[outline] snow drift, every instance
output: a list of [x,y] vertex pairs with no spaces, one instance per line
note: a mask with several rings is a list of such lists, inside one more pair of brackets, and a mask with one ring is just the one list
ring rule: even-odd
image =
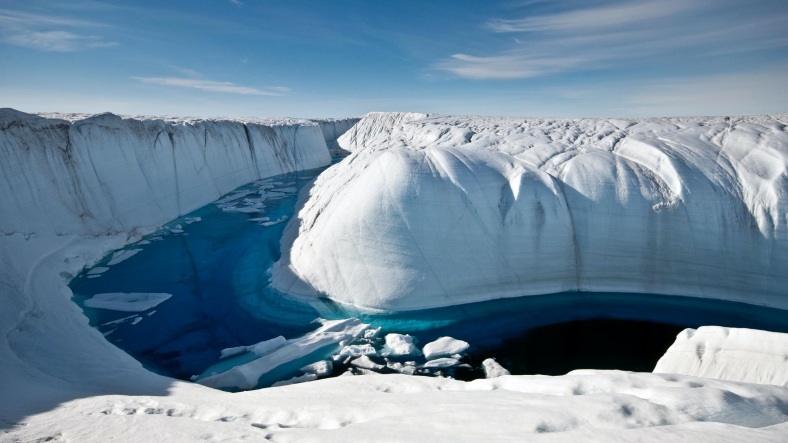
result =
[[274,269],[273,282],[279,289],[300,296],[327,295],[334,300],[359,307],[393,311],[429,308],[498,298],[568,291],[601,291],[689,295],[787,308],[788,267],[788,134],[783,116],[622,120],[563,120],[430,116],[422,114],[370,114],[338,140],[353,155],[320,176],[297,218],[291,221],[283,241],[284,255]]

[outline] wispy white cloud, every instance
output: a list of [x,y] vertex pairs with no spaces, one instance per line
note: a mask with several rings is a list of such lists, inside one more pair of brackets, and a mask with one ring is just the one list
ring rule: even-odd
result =
[[557,32],[569,30],[575,32],[586,30],[605,29],[612,27],[646,22],[676,15],[689,10],[697,8],[707,2],[702,0],[686,1],[664,0],[662,1],[633,2],[582,9],[553,14],[548,14],[517,19],[497,19],[486,22],[485,26],[495,32]]
[[91,21],[51,15],[39,14],[4,9],[0,9],[0,41],[8,44],[42,51],[67,52],[90,48],[101,48],[117,46],[117,42],[109,41],[100,36],[94,34],[95,30],[106,27],[106,25]]
[[238,6],[242,6],[243,4],[244,3],[239,0],[227,0],[231,3]]
[[222,82],[189,78],[165,77],[134,77],[134,79],[144,83],[195,89],[202,91],[228,93],[246,95],[273,96],[283,96],[289,89],[282,87],[276,87],[264,89],[260,89],[238,85],[230,82]]
[[86,48],[96,48],[118,46],[115,42],[104,41],[99,37],[81,35],[66,31],[48,31],[44,32],[24,31],[23,31],[4,36],[3,41],[9,44],[43,51],[62,52],[68,52]]
[[552,57],[548,56],[536,57],[529,57],[519,53],[484,57],[479,57],[463,54],[453,54],[450,59],[437,63],[437,68],[452,72],[459,76],[472,79],[508,79],[537,77],[566,70],[581,64],[586,60],[581,56],[563,57]]
[[514,18],[488,20],[482,27],[494,35],[511,36],[498,48],[492,48],[486,53],[457,53],[435,63],[433,67],[468,79],[509,79],[538,77],[563,72],[574,72],[592,69],[609,68],[636,60],[648,60],[658,56],[668,58],[681,52],[688,57],[704,55],[744,53],[770,47],[788,47],[784,29],[788,28],[788,9],[746,8],[732,0],[661,0],[614,0],[588,7],[586,2],[561,2],[561,12],[545,12]]

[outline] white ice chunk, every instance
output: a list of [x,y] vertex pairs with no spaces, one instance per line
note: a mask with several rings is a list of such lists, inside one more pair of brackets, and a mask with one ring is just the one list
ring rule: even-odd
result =
[[748,329],[729,328],[714,326],[704,326],[697,329],[686,329],[678,334],[675,341],[660,359],[653,372],[658,373],[671,373],[733,381],[788,386],[788,334]]
[[383,370],[386,366],[375,362],[370,359],[368,355],[363,355],[353,360],[352,360],[350,364],[358,368],[370,370],[375,371],[379,371]]
[[365,331],[364,334],[364,338],[369,339],[375,338],[380,332],[382,328],[380,327],[376,327],[378,328],[371,328]]
[[130,258],[143,250],[141,249],[131,249],[129,250],[124,250],[115,252],[110,260],[107,264],[107,266],[112,266],[122,262]]
[[134,319],[138,318],[138,314],[135,314],[115,320],[107,322],[102,324],[102,326],[117,325],[130,321],[134,320]]
[[187,217],[185,219],[185,223],[188,224],[186,225],[194,223],[199,222],[203,219],[200,217]]
[[414,375],[416,371],[415,365],[411,364],[405,364],[398,362],[387,362],[387,367],[393,370],[406,375]]
[[109,270],[111,268],[105,267],[95,267],[88,271],[88,276],[93,276],[101,274]]
[[331,360],[322,360],[303,367],[299,370],[303,372],[316,375],[319,378],[327,376],[331,374],[333,370],[333,364]]
[[505,375],[510,375],[510,372],[502,366],[496,361],[492,358],[488,358],[482,362],[482,365],[486,378],[494,378],[499,377]]
[[287,341],[283,336],[279,336],[272,339],[261,342],[251,346],[249,350],[259,356],[263,356],[268,354],[286,345]]
[[422,366],[425,368],[447,368],[456,366],[460,364],[460,361],[454,358],[447,357],[443,358],[438,358],[427,362]]
[[103,293],[97,294],[85,301],[84,305],[91,308],[103,309],[127,312],[139,312],[147,310],[157,306],[173,296],[167,293]]
[[450,356],[454,354],[461,354],[469,348],[469,344],[464,341],[445,336],[427,344],[423,348],[424,357],[428,360],[432,360],[436,358]]
[[360,344],[358,345],[350,345],[346,346],[340,351],[339,356],[342,357],[349,356],[353,357],[357,357],[365,355],[373,355],[378,354],[374,347],[370,344]]
[[400,357],[418,355],[421,353],[414,343],[414,339],[412,336],[392,333],[386,335],[385,340],[385,345],[381,352],[381,355],[391,357]]

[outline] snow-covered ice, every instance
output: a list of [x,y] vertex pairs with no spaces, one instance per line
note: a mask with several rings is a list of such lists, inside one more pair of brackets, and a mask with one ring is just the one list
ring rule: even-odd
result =
[[441,337],[436,340],[426,344],[422,350],[424,357],[428,360],[451,356],[464,353],[470,346],[467,342],[449,337]]
[[411,335],[403,334],[390,333],[385,336],[385,345],[380,354],[385,357],[406,357],[418,355],[421,353],[414,343],[414,339]]
[[97,294],[84,301],[84,305],[91,308],[128,312],[142,312],[153,308],[164,302],[170,298],[173,294],[161,293],[104,293]]
[[502,366],[495,360],[491,358],[483,360],[482,365],[486,378],[494,378],[506,375],[510,375],[510,372]]
[[788,387],[788,335],[748,329],[705,326],[697,329],[687,329],[681,332],[672,346],[667,350],[654,369],[654,373],[672,373],[712,378],[721,380],[744,381],[753,383],[770,384]]

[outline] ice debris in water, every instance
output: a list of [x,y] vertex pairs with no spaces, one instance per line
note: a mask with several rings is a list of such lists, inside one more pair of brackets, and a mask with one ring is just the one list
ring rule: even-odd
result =
[[107,264],[107,266],[112,266],[122,262],[130,258],[138,253],[142,251],[142,249],[132,249],[128,250],[123,250],[115,252],[110,260]]
[[139,312],[147,310],[157,306],[172,297],[172,294],[162,293],[104,293],[97,294],[84,302],[85,307],[127,312]]
[[482,365],[486,378],[494,378],[506,375],[510,375],[510,372],[502,366],[495,360],[492,358],[488,358],[482,362]]
[[381,351],[381,355],[391,357],[400,357],[418,355],[422,352],[414,345],[414,336],[398,334],[394,333],[386,334],[385,341],[385,345]]
[[451,337],[441,337],[436,340],[427,344],[423,348],[423,352],[426,359],[430,360],[443,357],[448,357],[457,354],[461,354],[469,348],[469,344],[464,341],[455,339]]

